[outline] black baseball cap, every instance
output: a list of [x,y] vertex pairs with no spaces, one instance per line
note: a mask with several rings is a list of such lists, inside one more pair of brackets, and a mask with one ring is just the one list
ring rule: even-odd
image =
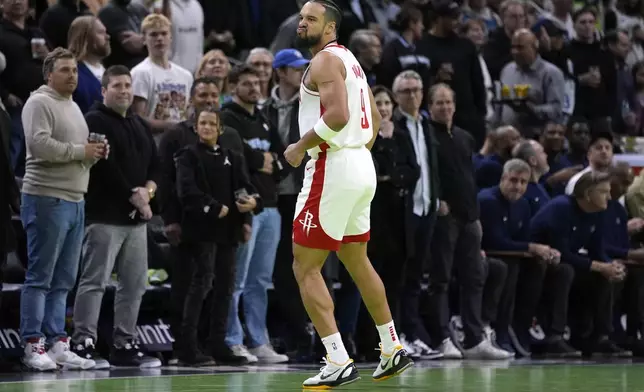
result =
[[601,131],[597,132],[591,132],[589,146],[591,146],[598,141],[602,139],[608,140],[611,145],[614,143],[614,137],[612,133],[613,132],[605,131]]
[[458,3],[452,0],[432,0],[432,8],[435,14],[440,17],[445,17],[456,18],[460,15],[461,11],[460,7]]

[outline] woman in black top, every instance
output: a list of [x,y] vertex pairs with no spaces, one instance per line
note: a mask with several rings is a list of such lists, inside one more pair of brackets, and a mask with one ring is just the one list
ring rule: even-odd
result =
[[185,364],[206,366],[213,364],[213,358],[202,353],[198,345],[197,331],[203,303],[211,288],[215,289],[210,314],[210,353],[216,354],[218,346],[222,345],[226,329],[228,309],[233,289],[235,272],[235,254],[238,243],[249,240],[251,229],[251,211],[259,209],[255,189],[249,179],[242,156],[217,144],[221,129],[220,117],[215,109],[207,108],[196,114],[199,142],[181,149],[175,156],[177,187],[177,192],[183,214],[182,219],[182,243],[189,249],[192,256],[185,267],[192,268],[192,277],[185,301],[181,332],[178,337],[178,359]]

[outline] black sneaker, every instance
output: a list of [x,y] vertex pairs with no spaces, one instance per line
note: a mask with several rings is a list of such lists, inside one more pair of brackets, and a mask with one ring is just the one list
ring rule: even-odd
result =
[[568,344],[564,338],[560,336],[553,336],[546,339],[544,345],[542,354],[547,357],[554,358],[568,358],[570,359],[581,358],[582,354],[581,351],[577,350]]
[[106,359],[102,358],[96,349],[93,339],[87,338],[83,343],[74,345],[71,349],[72,351],[82,358],[94,361],[96,365],[94,366],[93,370],[105,370],[110,369],[111,365]]
[[234,366],[241,366],[249,364],[249,361],[246,357],[242,356],[235,355],[231,349],[226,345],[222,344],[212,350],[212,356],[218,364],[222,364]]
[[206,355],[197,349],[196,351],[190,353],[180,354],[178,357],[178,366],[197,367],[214,366],[216,365],[215,360],[211,357]]
[[161,361],[157,358],[152,357],[144,354],[135,342],[129,342],[122,348],[113,347],[110,357],[112,365],[118,367],[128,367],[149,368],[157,368],[162,366]]
[[595,357],[627,358],[632,357],[632,352],[624,349],[620,347],[611,340],[607,338],[602,338],[597,342],[592,351],[592,356]]

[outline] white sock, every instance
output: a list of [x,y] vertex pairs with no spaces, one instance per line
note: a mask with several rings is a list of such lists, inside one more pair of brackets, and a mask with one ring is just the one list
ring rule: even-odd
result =
[[348,354],[343,343],[340,333],[336,333],[323,338],[322,337],[322,341],[325,347],[327,353],[330,360],[336,364],[341,365],[346,363],[350,359]]
[[379,333],[382,346],[382,351],[388,354],[393,352],[396,346],[401,345],[394,324],[393,320],[388,323],[383,325],[377,326],[377,329]]

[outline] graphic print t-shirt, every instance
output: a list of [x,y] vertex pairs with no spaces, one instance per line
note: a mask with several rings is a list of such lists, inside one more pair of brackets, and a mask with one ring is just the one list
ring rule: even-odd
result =
[[171,122],[180,122],[186,120],[186,111],[189,99],[189,91],[193,82],[193,78],[191,73],[185,69],[171,62],[169,63],[170,67],[166,69],[155,64],[148,58],[132,69],[133,91],[134,96],[142,98],[147,100],[148,108],[147,116],[152,119]]

